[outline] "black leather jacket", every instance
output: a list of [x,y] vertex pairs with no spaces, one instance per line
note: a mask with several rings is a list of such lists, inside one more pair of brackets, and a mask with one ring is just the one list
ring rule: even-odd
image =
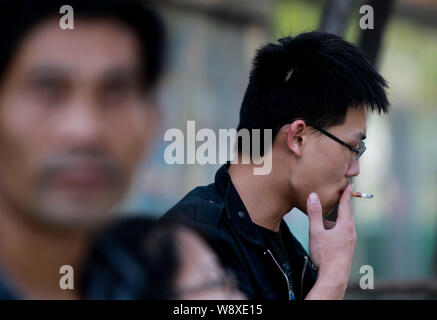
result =
[[[176,221],[187,225],[200,233],[216,251],[225,267],[233,270],[236,276],[241,290],[251,299],[275,300],[282,299],[288,299],[288,283],[284,273],[265,243],[255,225],[251,220],[243,203],[233,185],[227,170],[228,164],[221,167],[216,173],[215,182],[207,186],[197,187],[190,192],[160,219],[167,221]],[[292,234],[283,220],[280,226],[283,242],[289,256],[292,274],[293,291],[297,299],[304,299],[315,283],[317,276],[317,272],[306,251]]]

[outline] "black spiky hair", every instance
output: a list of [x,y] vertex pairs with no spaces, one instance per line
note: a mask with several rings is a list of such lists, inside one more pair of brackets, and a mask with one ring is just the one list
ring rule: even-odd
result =
[[386,81],[375,69],[359,48],[336,35],[322,32],[308,32],[296,36],[279,39],[277,44],[269,43],[258,50],[254,59],[247,89],[240,110],[240,120],[237,130],[246,129],[273,129],[273,139],[281,127],[295,119],[301,119],[309,121],[322,128],[339,125],[344,122],[348,108],[364,105],[371,112],[386,113],[390,110],[386,92],[388,86]]

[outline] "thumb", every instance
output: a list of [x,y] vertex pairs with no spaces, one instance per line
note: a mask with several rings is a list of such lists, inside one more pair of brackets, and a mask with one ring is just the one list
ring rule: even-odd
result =
[[318,197],[316,193],[312,193],[308,196],[307,201],[307,213],[309,220],[309,224],[310,232],[315,231],[323,230],[324,229],[323,225],[322,208]]

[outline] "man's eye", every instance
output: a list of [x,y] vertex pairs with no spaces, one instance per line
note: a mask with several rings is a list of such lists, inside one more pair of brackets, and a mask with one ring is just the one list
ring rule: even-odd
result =
[[48,102],[51,102],[59,100],[65,92],[65,86],[61,83],[57,81],[49,80],[41,80],[33,83],[33,88],[38,97]]
[[114,83],[109,83],[104,86],[101,93],[103,101],[107,105],[114,105],[123,102],[132,97],[135,92],[135,87],[132,83],[128,82],[112,82]]

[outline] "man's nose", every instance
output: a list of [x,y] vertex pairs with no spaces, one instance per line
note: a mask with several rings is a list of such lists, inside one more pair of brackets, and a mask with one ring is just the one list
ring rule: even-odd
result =
[[103,119],[100,118],[96,108],[90,104],[82,103],[77,103],[79,104],[72,105],[67,109],[59,124],[59,130],[61,131],[64,142],[65,143],[71,146],[79,147],[88,146],[94,146],[102,142],[103,123]]
[[354,177],[359,175],[360,171],[359,159],[355,160],[352,160],[350,163],[346,176],[349,177]]

